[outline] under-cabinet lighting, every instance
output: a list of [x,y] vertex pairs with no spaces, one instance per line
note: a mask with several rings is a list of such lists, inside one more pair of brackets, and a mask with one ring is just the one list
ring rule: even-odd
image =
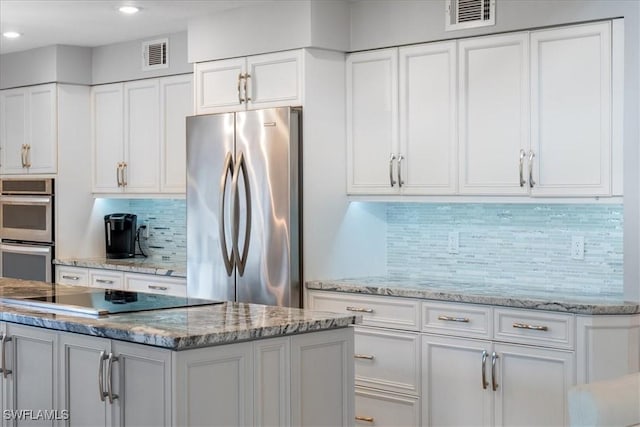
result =
[[137,13],[139,10],[139,8],[134,6],[123,6],[118,9],[121,13],[131,15]]
[[4,32],[3,35],[5,38],[14,39],[20,37],[21,35],[20,33],[13,31],[6,31],[8,32]]

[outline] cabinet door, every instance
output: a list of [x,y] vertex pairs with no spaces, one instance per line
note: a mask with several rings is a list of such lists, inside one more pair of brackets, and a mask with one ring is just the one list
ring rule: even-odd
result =
[[240,75],[246,72],[246,58],[236,58],[234,59],[197,63],[195,66],[195,90],[196,114],[206,114],[237,111],[245,110],[246,106],[244,102],[243,80],[241,80]]
[[159,191],[160,173],[160,92],[158,79],[145,80],[129,82],[124,84],[124,160],[126,165],[124,170],[125,192],[147,193]]
[[167,350],[117,341],[112,341],[112,353],[117,357],[117,361],[113,363],[112,379],[113,383],[113,391],[118,397],[111,406],[113,426],[172,426],[171,413],[171,351]]
[[175,353],[176,361],[175,387],[176,425],[185,426],[209,426],[240,427],[253,425],[253,348],[251,342],[198,349]]
[[[493,396],[491,386],[491,342],[427,335],[422,335],[422,397],[423,401],[422,426],[492,426]],[[483,364],[483,350],[489,355]]]
[[60,408],[67,410],[70,416],[69,426],[108,426],[112,424],[111,411],[107,410],[108,401],[102,397],[102,391],[107,388],[100,389],[98,380],[101,364],[101,355],[110,353],[110,341],[106,339],[62,332],[59,336],[59,358],[61,374],[59,388]]
[[193,76],[189,74],[160,79],[161,131],[161,137],[162,145],[160,154],[161,160],[161,176],[160,191],[167,193],[179,193],[184,194],[186,190],[186,117],[193,114],[193,90],[192,86]]
[[575,365],[573,352],[505,344],[495,344],[495,351],[498,355],[496,377],[495,426],[555,426],[568,425],[567,412],[567,394],[569,387],[575,384]]
[[28,119],[29,127],[29,147],[27,155],[28,162],[30,166],[28,167],[29,173],[57,173],[57,88],[56,84],[48,84],[35,86],[28,89],[29,105],[29,115]]
[[111,289],[124,289],[124,273],[121,271],[106,270],[98,269],[89,269],[89,282],[86,286],[93,287]]
[[254,359],[254,425],[259,426],[290,426],[290,338],[273,338],[264,340],[253,341]]
[[519,162],[523,161],[523,180],[527,178],[526,159],[520,160],[521,149],[528,153],[529,141],[529,53],[527,32],[509,35],[484,37],[459,41],[459,134],[460,138],[459,179],[459,193],[464,194],[479,194],[496,195],[527,194],[527,184],[520,181]]
[[398,144],[398,85],[397,48],[352,54],[347,59],[347,192],[351,194],[392,194],[398,192],[395,162]]
[[5,90],[0,92],[0,131],[1,167],[0,172],[4,174],[17,174],[26,173],[26,169],[23,166],[23,146],[28,143],[28,98],[27,89],[17,89]]
[[302,50],[250,56],[247,59],[247,71],[249,75],[245,93],[248,107],[253,109],[286,106],[302,106]]
[[[4,380],[4,410],[33,410],[35,417],[37,410],[48,410],[50,416],[63,417],[57,398],[58,377],[57,332],[44,329],[12,324],[6,324],[6,332],[11,340],[5,344],[6,358],[6,368],[11,371]],[[54,426],[54,420],[44,418],[44,419],[34,424]],[[30,424],[28,419],[11,425],[19,425]],[[51,411],[58,410],[57,414]]]
[[355,426],[369,426],[373,425],[383,427],[414,427],[419,425],[420,407],[420,398],[373,390],[366,388],[356,387],[355,392]]
[[92,163],[93,169],[92,178],[93,191],[102,193],[121,192],[122,188],[118,186],[118,164],[124,160],[123,146],[124,142],[123,123],[124,116],[123,109],[123,85],[119,83],[106,85],[94,86],[92,90],[93,120],[93,156]]
[[400,130],[400,149],[398,154],[405,158],[400,162],[402,170],[401,175],[403,192],[407,194],[454,194],[456,190],[457,174],[456,59],[456,42],[447,42],[399,48],[399,74],[400,92],[399,96]]
[[55,283],[60,284],[80,286],[89,286],[90,283],[89,278],[89,272],[88,268],[64,266],[58,265],[55,267],[56,279]]
[[532,88],[532,148],[535,152],[534,173],[535,185],[532,190],[532,195],[547,196],[575,196],[582,195],[605,196],[611,194],[611,31],[610,22],[531,32],[532,58],[531,70]]

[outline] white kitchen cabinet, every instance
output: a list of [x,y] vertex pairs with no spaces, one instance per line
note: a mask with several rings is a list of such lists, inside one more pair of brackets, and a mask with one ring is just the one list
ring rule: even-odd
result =
[[195,64],[195,90],[196,114],[206,114],[285,106],[297,106],[302,105],[302,79],[303,63],[301,50],[294,50],[225,60],[204,62]]
[[355,426],[368,426],[373,425],[383,427],[414,427],[419,425],[420,409],[420,400],[414,397],[373,390],[359,387],[355,387]]
[[191,114],[192,75],[181,75],[166,78],[150,79],[114,84],[94,86],[92,90],[93,118],[93,192],[99,194],[120,194],[151,195],[161,193],[183,194],[185,190],[186,160],[186,116]]
[[256,341],[253,345],[254,371],[253,397],[254,401],[254,426],[291,426],[291,410],[290,399],[291,379],[289,367],[291,366],[291,341],[286,338],[276,338],[267,340]]
[[55,391],[58,387],[57,336],[56,332],[43,329],[8,323],[4,323],[2,329],[2,353],[2,371],[0,378],[2,389],[3,425],[32,425],[33,421],[28,418],[17,421],[10,420],[6,418],[8,411],[33,411],[32,417],[38,416],[38,410],[49,411],[48,419],[42,414],[42,419],[37,422],[38,425],[56,425],[56,417],[61,418],[65,416],[58,408],[58,396]]
[[174,76],[160,79],[161,137],[161,146],[160,157],[161,161],[160,178],[160,192],[165,193],[186,193],[186,117],[193,114],[193,74]]
[[57,110],[58,106],[57,91],[57,84],[47,84],[0,91],[0,174],[55,174],[57,170]]
[[87,286],[91,287],[113,289],[120,290],[124,290],[124,273],[120,271],[95,269],[89,269],[89,282]]
[[612,97],[611,78],[612,69],[611,22],[600,22],[531,32],[531,149],[536,155],[533,165],[533,179],[535,183],[530,192],[535,196],[607,196],[611,194],[612,131],[611,126]]
[[81,267],[75,267],[58,265],[54,267],[56,276],[55,283],[59,284],[81,286],[89,286],[89,269]]
[[165,277],[157,275],[133,273],[126,272],[124,275],[124,289],[128,291],[143,292],[187,297],[186,279],[177,277]]
[[61,407],[70,413],[70,426],[100,426],[143,425],[166,426],[172,425],[171,418],[171,351],[167,350],[99,338],[67,333],[60,333],[60,346],[61,380],[59,391]]
[[[529,35],[525,32],[512,34],[465,39],[458,42],[459,66],[459,103],[460,107],[459,122],[460,147],[459,170],[459,189],[461,194],[498,194],[502,195],[527,194],[526,169],[529,147]],[[519,164],[523,165],[521,181]]]

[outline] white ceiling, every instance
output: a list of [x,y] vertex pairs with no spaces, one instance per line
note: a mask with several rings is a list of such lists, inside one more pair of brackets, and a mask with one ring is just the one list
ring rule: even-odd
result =
[[[80,0],[0,0],[0,33],[7,31],[17,31],[23,35],[17,39],[7,39],[0,36],[0,54],[58,44],[94,47],[158,35],[186,31],[188,19],[247,5],[263,3],[268,0]],[[137,14],[129,16],[121,14],[116,10],[123,5],[134,5],[142,8]]]

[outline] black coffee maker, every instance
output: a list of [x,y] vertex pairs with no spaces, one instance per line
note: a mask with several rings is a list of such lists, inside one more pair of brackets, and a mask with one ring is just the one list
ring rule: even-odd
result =
[[104,216],[105,225],[106,257],[112,259],[130,258],[135,256],[135,248],[137,225],[137,217],[135,214],[115,213]]

